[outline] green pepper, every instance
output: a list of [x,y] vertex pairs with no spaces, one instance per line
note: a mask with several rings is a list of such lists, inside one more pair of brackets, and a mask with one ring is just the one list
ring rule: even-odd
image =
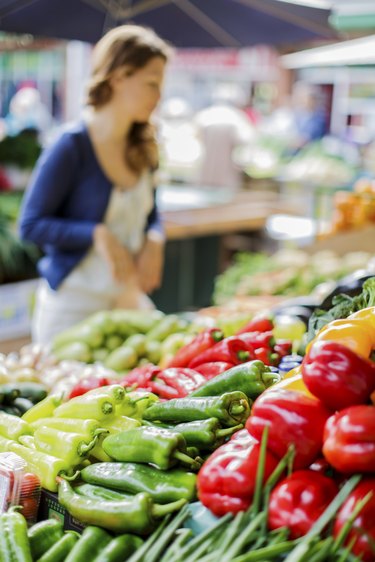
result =
[[242,391],[248,398],[254,400],[264,391],[270,386],[280,380],[278,373],[273,372],[261,361],[255,360],[244,363],[235,366],[212,378],[200,387],[191,393],[190,396],[198,397],[211,396],[216,396],[236,390]]
[[169,314],[163,318],[148,332],[146,336],[147,340],[151,341],[155,341],[162,342],[169,336],[173,333],[180,332],[184,330],[187,326],[187,322],[181,319],[175,314]]
[[[186,502],[186,500],[180,500],[164,505],[154,504],[151,498],[148,494],[141,493],[134,496],[129,501],[128,499],[116,501],[112,500],[94,499],[88,498],[75,493],[72,487],[66,480],[60,479],[58,494],[58,500],[68,511],[73,516],[84,524],[93,525],[99,525],[105,529],[118,533],[133,533],[142,535],[150,532],[154,528],[155,522],[155,518],[162,517],[167,514],[180,509]],[[88,557],[70,559],[70,555],[65,562],[81,562]]]
[[147,408],[143,415],[144,419],[149,421],[174,422],[187,422],[215,417],[223,425],[229,427],[244,423],[250,414],[250,407],[249,400],[243,392],[239,391],[235,391],[222,394],[221,396],[201,397],[192,397],[180,398],[154,404]]
[[229,428],[222,429],[218,419],[216,418],[206,418],[208,419],[194,421],[172,425],[165,426],[172,430],[182,434],[184,437],[188,447],[191,446],[196,447],[199,449],[209,449],[216,448],[223,443],[225,439],[243,427],[243,423]]
[[[80,538],[75,544],[69,553],[64,562],[84,562],[92,559],[99,554],[102,549],[110,542],[111,538],[109,534],[104,529],[90,525],[84,529]],[[60,493],[60,487],[59,489],[59,495]]]
[[113,462],[109,463],[96,463],[86,467],[82,470],[80,475],[82,480],[91,484],[95,484],[109,488],[135,494],[142,492],[147,493],[156,502],[161,504],[177,500],[183,498],[190,502],[194,500],[196,496],[196,475],[191,472],[186,472],[180,469],[171,469],[167,471],[160,470],[152,466],[146,464]]
[[111,540],[97,556],[92,562],[124,562],[131,555],[141,547],[144,541],[139,537],[129,534],[123,534]]
[[38,562],[64,562],[69,554],[72,550],[80,538],[79,534],[73,531],[68,531],[36,561]]
[[143,426],[106,437],[103,442],[103,448],[106,453],[115,460],[122,461],[145,463],[150,463],[154,464],[163,470],[167,470],[179,461],[197,468],[197,463],[190,457],[186,453],[186,442],[182,435],[164,428],[150,427]]
[[35,446],[39,451],[58,458],[62,459],[71,466],[75,466],[81,462],[82,458],[86,457],[91,450],[95,445],[98,439],[98,434],[92,438],[82,434],[57,430],[49,427],[41,426],[34,433]]
[[34,431],[44,426],[53,429],[57,429],[65,432],[78,433],[92,438],[97,434],[99,429],[103,429],[103,424],[100,424],[97,420],[91,419],[63,418],[50,417],[46,418],[42,418],[30,424]]
[[37,523],[28,530],[28,537],[30,544],[31,552],[33,560],[38,559],[54,545],[63,535],[63,525],[61,521],[51,518]]
[[89,348],[95,348],[100,347],[104,339],[104,335],[97,326],[86,321],[83,321],[61,332],[56,336],[54,338],[52,342],[52,350],[55,354],[63,348],[76,343],[82,343]]
[[137,427],[141,426],[141,422],[133,418],[126,416],[122,415],[118,415],[110,419],[103,422],[102,426],[106,429],[111,433],[116,433]]
[[111,352],[105,359],[104,364],[107,368],[111,369],[117,372],[121,372],[135,367],[138,361],[138,356],[135,350],[131,347],[124,344]]
[[122,404],[116,406],[116,416],[121,415],[129,417],[138,419],[142,419],[143,414],[147,407],[154,403],[159,401],[159,397],[150,392],[144,391],[138,390],[140,391],[132,391],[127,393],[125,398]]
[[18,506],[12,507],[6,512],[0,515],[0,562],[32,562],[32,558],[29,541],[27,533],[27,524],[25,518],[17,511]]
[[60,396],[55,395],[51,394],[41,401],[36,404],[29,410],[23,414],[22,419],[28,423],[32,423],[40,418],[47,417],[51,417],[54,413],[57,408],[62,404],[62,395]]
[[[107,429],[110,434],[118,433],[141,425],[140,421],[134,419],[129,417],[123,416],[117,416],[109,420],[102,423],[103,428]],[[106,461],[108,462],[112,460],[104,451],[102,447],[103,440],[107,436],[104,434],[99,437],[98,441],[95,446],[92,450],[90,454],[93,457],[104,462]]]
[[92,394],[86,393],[86,394],[75,397],[57,407],[53,415],[57,417],[86,419],[88,418],[100,421],[104,420],[108,416],[112,414],[115,410],[115,402],[105,393]]
[[90,395],[94,396],[101,395],[106,395],[113,400],[115,404],[121,404],[125,398],[126,392],[123,386],[119,384],[113,384],[111,385],[101,386],[88,391],[85,396]]
[[18,442],[22,445],[29,448],[36,449],[35,440],[33,435],[22,435],[18,438]]
[[165,316],[163,312],[156,310],[151,311],[149,310],[130,310],[119,309],[111,311],[111,319],[117,324],[117,331],[126,336],[137,333],[141,333],[146,334],[156,326]]
[[22,435],[32,434],[32,429],[26,421],[10,414],[4,412],[0,412],[0,435],[9,439],[13,440],[17,440]]
[[74,491],[80,495],[93,499],[116,500],[121,500],[131,498],[134,494],[128,494],[104,487],[93,484],[88,483],[84,483],[74,487]]
[[[59,474],[69,474],[72,470],[71,465],[64,460],[43,453],[31,448],[26,447],[14,441],[9,441],[7,450],[17,454],[26,461],[29,470],[35,474],[40,479],[42,487],[53,492],[57,491],[57,484],[56,479]],[[1,447],[1,440],[0,443],[0,449],[3,450]]]

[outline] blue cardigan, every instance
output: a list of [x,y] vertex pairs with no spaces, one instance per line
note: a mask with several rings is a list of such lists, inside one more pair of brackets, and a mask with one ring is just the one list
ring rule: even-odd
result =
[[[48,282],[52,289],[56,289],[85,255],[92,244],[94,227],[103,221],[112,190],[112,184],[101,168],[95,154],[86,126],[82,121],[67,128],[53,145],[42,153],[34,171],[22,204],[19,227],[22,239],[31,241],[43,249],[44,255],[38,264],[38,271]],[[161,230],[160,218],[154,200],[154,206],[148,218],[146,230],[151,228]]]

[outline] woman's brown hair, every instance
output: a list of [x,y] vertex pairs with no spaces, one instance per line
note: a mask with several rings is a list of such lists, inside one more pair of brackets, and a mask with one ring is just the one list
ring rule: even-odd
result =
[[[171,48],[153,30],[139,26],[131,25],[124,25],[115,28],[108,32],[96,45],[93,52],[93,66],[90,81],[88,85],[87,103],[95,107],[103,106],[110,101],[112,94],[110,79],[116,69],[126,66],[135,71],[142,68],[153,58],[159,57],[167,61],[171,52]],[[129,133],[125,159],[130,168],[137,173],[141,173],[145,169],[149,168],[156,169],[158,162],[158,153],[154,128],[149,122],[144,123],[134,123]]]

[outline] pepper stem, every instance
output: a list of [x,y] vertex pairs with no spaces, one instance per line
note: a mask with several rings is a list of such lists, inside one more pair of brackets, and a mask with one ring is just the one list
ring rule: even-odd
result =
[[105,428],[97,428],[99,429],[95,430],[93,436],[95,437],[105,433],[109,433],[109,430]]
[[229,410],[230,415],[234,415],[235,416],[244,413],[245,409],[244,405],[240,403],[233,403],[235,404],[231,404]]
[[238,425],[228,428],[216,430],[216,438],[219,439],[224,438],[231,435],[237,431],[238,430],[243,428],[243,424],[238,424]]
[[280,377],[277,373],[269,371],[267,371],[262,374],[262,381],[266,387],[267,388],[280,381]]
[[[72,481],[76,480],[79,475],[80,475],[80,471],[78,469],[74,474],[69,476],[65,471],[60,471],[58,476],[63,479],[68,481]],[[59,478],[57,478],[57,481],[59,481]]]
[[238,351],[236,355],[237,355],[238,360],[243,361],[245,361],[249,359],[249,355],[250,355],[248,351],[244,350],[239,350],[241,351]]
[[77,453],[78,451],[79,456],[85,456],[87,453],[93,449],[97,442],[100,434],[96,434],[92,440],[87,444],[83,442],[79,444]]
[[111,402],[104,401],[101,408],[103,413],[104,414],[109,414],[113,412],[113,406]]
[[153,504],[151,511],[153,517],[158,517],[156,518],[162,517],[174,511],[177,511],[181,509],[187,502],[187,500],[182,498],[182,499],[171,502],[167,504],[159,505],[161,504]]
[[186,464],[192,465],[196,465],[197,463],[197,461],[185,453],[184,453],[180,451],[176,451],[173,453],[173,457],[178,460]]

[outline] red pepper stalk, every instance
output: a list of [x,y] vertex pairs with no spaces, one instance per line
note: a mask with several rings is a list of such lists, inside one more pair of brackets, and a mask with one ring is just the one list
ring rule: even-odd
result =
[[375,389],[375,364],[368,360],[358,355],[352,350],[338,342],[328,341],[316,341],[310,348],[302,363],[302,374],[304,382],[309,391],[316,396],[328,407],[333,410],[339,410],[354,405],[364,404],[369,401],[369,397]]
[[188,367],[190,362],[198,355],[204,351],[212,347],[224,338],[224,334],[222,330],[218,328],[212,328],[204,331],[197,335],[191,342],[179,349],[174,357],[168,363],[167,367]]
[[221,361],[213,361],[215,362],[210,362],[199,365],[195,368],[198,372],[202,374],[207,381],[222,373],[230,369],[234,366],[232,363]]
[[109,385],[112,383],[106,377],[102,377],[98,378],[99,377],[90,376],[78,382],[70,391],[68,395],[68,399],[85,394],[89,391],[100,387]]
[[264,317],[255,318],[250,321],[235,334],[238,335],[250,332],[267,332],[273,330],[274,326],[273,322],[270,318]]
[[348,474],[360,472],[367,473],[375,472],[375,406],[369,405],[357,405],[342,410],[333,415],[327,420],[324,431],[324,435],[323,454],[330,464],[339,471]]
[[349,544],[354,538],[355,540],[351,550],[354,555],[360,557],[363,562],[374,562],[375,558],[375,477],[364,478],[349,495],[339,510],[334,524],[333,535],[337,537],[353,512],[358,501],[362,500],[370,493],[372,494],[354,521],[351,529],[344,544]]
[[192,359],[189,364],[189,368],[195,368],[201,364],[218,361],[231,363],[235,365],[246,361],[250,360],[250,354],[246,348],[246,346],[242,340],[236,336],[230,336],[219,342],[209,349],[202,352]]
[[[244,429],[237,432],[229,441],[218,448],[207,460],[203,465],[198,474],[197,482],[198,496],[201,502],[217,516],[221,516],[227,513],[235,513],[248,509],[252,502],[255,486],[260,450],[260,443],[255,439]],[[278,463],[278,459],[268,450],[265,459],[265,466],[264,481],[270,476]]]
[[281,527],[287,527],[290,531],[290,539],[296,539],[306,534],[310,529],[339,491],[338,485],[330,478],[318,472],[310,470],[298,470],[278,483],[272,491],[270,496],[268,516],[268,524],[270,529],[277,529]]
[[295,445],[294,470],[308,467],[320,454],[323,442],[323,432],[326,421],[331,414],[318,399],[312,398],[301,392],[281,389],[275,390],[271,388],[257,398],[252,407],[252,412],[246,423],[246,427],[251,435],[257,439],[261,439],[265,427],[269,427],[267,447],[276,456],[280,459],[286,454],[290,443]]

